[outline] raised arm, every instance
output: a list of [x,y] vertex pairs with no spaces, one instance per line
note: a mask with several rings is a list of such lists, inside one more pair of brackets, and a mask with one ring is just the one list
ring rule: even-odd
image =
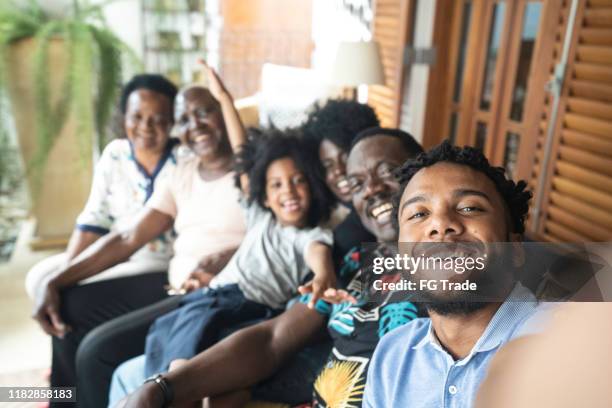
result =
[[33,317],[37,320],[45,332],[51,335],[63,336],[67,329],[59,313],[60,299],[60,290],[73,285],[80,281],[95,275],[127,259],[135,252],[145,244],[158,236],[172,226],[173,218],[157,210],[145,208],[137,222],[133,228],[123,233],[115,232],[104,235],[73,259],[64,270],[54,278],[50,280],[45,291],[44,298],[37,300],[38,304]]
[[[296,304],[292,308],[275,318],[239,331],[228,337],[190,360],[183,366],[164,375],[173,388],[175,398],[172,405],[181,406],[191,402],[200,401],[204,398],[250,387],[263,380],[278,370],[283,363],[318,336],[324,328],[324,318],[318,313],[308,309],[304,304]],[[128,397],[125,407],[162,407],[161,393],[156,384],[148,382]]]
[[202,62],[205,71],[207,76],[209,89],[212,94],[218,101],[221,105],[223,117],[227,130],[230,143],[234,152],[238,152],[242,145],[246,143],[246,132],[240,118],[231,95],[213,68]]
[[[204,61],[199,61],[202,65],[208,81],[208,87],[211,93],[220,104],[230,144],[234,153],[238,153],[247,140],[246,131],[239,116],[238,112],[234,104],[233,98],[214,69],[207,65]],[[242,190],[246,192],[248,189],[248,176],[242,175],[240,180]]]

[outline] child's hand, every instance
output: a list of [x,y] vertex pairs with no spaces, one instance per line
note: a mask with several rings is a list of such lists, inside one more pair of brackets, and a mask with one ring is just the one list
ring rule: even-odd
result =
[[350,294],[345,290],[341,289],[330,288],[325,291],[323,295],[322,299],[329,303],[337,304],[347,302],[349,302],[354,304],[358,302],[355,297]]
[[227,95],[227,90],[218,75],[212,67],[208,66],[206,62],[202,59],[199,59],[198,62],[202,67],[203,72],[207,79],[208,84],[208,88],[214,98],[220,101],[223,96]]
[[186,292],[208,286],[210,282],[227,264],[238,248],[231,248],[226,250],[208,255],[203,258],[193,271],[187,278],[180,288]]
[[303,285],[298,288],[298,291],[302,294],[306,294],[310,293],[311,297],[308,306],[310,309],[314,309],[316,303],[323,295],[326,290],[335,287],[335,276],[315,276],[314,279]]
[[301,294],[312,294],[311,298],[308,304],[309,309],[314,309],[316,302],[321,299],[330,303],[339,303],[348,301],[354,303],[356,302],[356,299],[344,290],[339,290],[335,289],[336,283],[336,279],[335,274],[331,274],[328,276],[317,276],[312,280],[304,285],[300,286],[298,289]]
[[199,267],[191,273],[182,285],[181,288],[183,290],[187,293],[192,291],[203,287],[208,286],[214,275]]

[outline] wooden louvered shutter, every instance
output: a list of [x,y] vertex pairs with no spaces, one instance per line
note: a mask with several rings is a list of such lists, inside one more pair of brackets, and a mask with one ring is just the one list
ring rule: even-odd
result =
[[374,5],[373,38],[378,42],[385,76],[385,85],[370,86],[368,93],[368,103],[373,106],[381,120],[382,127],[398,127],[399,123],[401,104],[401,94],[403,75],[403,55],[409,30],[409,17],[414,6],[414,0],[376,0]]
[[[612,0],[581,0],[578,5],[575,24],[573,31],[566,75],[561,95],[557,120],[548,124],[553,98],[549,97],[540,127],[531,186],[537,194],[543,194],[539,225],[530,225],[538,238],[558,242],[606,241],[612,240]],[[555,126],[551,153],[547,171],[545,188],[541,191],[536,191],[541,173],[545,136],[548,126]],[[564,20],[555,46],[558,61],[561,52],[566,24]],[[563,16],[567,21],[571,1],[565,1]]]

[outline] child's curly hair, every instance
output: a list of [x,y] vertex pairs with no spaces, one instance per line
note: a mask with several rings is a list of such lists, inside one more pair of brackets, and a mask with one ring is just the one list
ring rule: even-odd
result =
[[299,169],[305,176],[309,186],[311,201],[306,223],[312,227],[328,220],[334,200],[316,168],[317,158],[312,157],[311,149],[306,148],[301,132],[297,129],[280,130],[273,127],[266,129],[249,129],[247,142],[236,155],[237,184],[241,175],[246,174],[249,179],[249,190],[247,198],[249,203],[255,202],[265,209],[266,191],[266,176],[269,165],[274,161],[285,158],[291,158]]
[[444,142],[428,151],[420,154],[416,157],[407,161],[396,173],[401,184],[400,188],[394,199],[393,220],[397,229],[399,201],[407,185],[414,175],[420,170],[440,162],[447,162],[465,165],[485,174],[494,184],[501,196],[509,213],[511,232],[523,234],[525,229],[524,224],[529,208],[529,202],[532,196],[531,192],[526,190],[527,183],[522,180],[516,183],[512,180],[505,177],[505,170],[501,167],[495,167],[490,165],[487,159],[480,150],[467,146],[462,148],[452,146],[448,141]]

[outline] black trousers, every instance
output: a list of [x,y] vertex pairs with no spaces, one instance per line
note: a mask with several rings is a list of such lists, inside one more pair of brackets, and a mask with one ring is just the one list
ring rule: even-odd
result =
[[76,364],[78,377],[79,406],[84,408],[107,407],[109,390],[113,372],[120,364],[131,358],[144,354],[146,337],[151,324],[159,317],[178,308],[183,296],[173,296],[165,299],[112,320],[98,327],[90,332],[83,341],[78,351]]
[[[56,337],[52,337],[52,357],[51,386],[77,386],[77,407],[88,407],[87,403],[81,404],[88,397],[81,387],[82,378],[77,375],[77,356],[80,344],[89,332],[102,324],[125,314],[156,302],[167,297],[164,286],[167,282],[167,272],[156,272],[102,281],[68,288],[62,291],[60,309],[62,317],[72,330],[62,339]],[[68,407],[68,403],[50,403],[51,407]]]
[[[134,357],[144,354],[146,338],[150,327],[156,319],[179,308],[185,296],[174,296],[112,320],[91,331],[82,342],[77,355],[78,391],[79,407],[91,408],[100,407],[107,407],[109,390],[113,372],[123,362]],[[325,336],[300,352],[272,377],[253,388],[253,396],[258,399],[295,405],[311,400],[314,381],[331,351],[332,343],[329,337]],[[219,338],[223,338],[241,329],[258,323],[266,319],[256,319],[236,324],[221,331]]]
[[[108,407],[108,395],[113,372],[122,363],[131,358],[144,354],[147,335],[150,327],[158,318],[180,307],[185,296],[173,296],[163,300],[119,317],[107,322],[93,330],[84,338],[78,350],[76,361],[76,369],[78,377],[78,405],[82,408]],[[263,321],[258,318],[230,327],[220,333],[222,338],[242,328]]]

